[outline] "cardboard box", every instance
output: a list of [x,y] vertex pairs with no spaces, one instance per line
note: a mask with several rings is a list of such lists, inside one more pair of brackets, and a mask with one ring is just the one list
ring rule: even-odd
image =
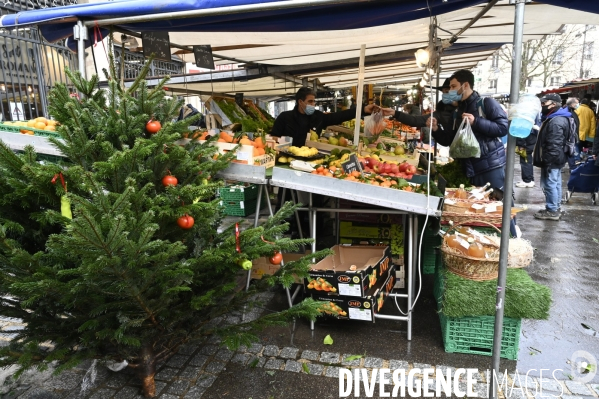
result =
[[350,245],[382,246],[386,246],[390,245],[390,240],[384,239],[364,239],[360,238],[340,237],[339,240],[339,244]]
[[385,275],[386,278],[380,280],[371,292],[373,292],[362,297],[351,297],[339,295],[331,292],[313,295],[313,299],[323,302],[323,309],[325,313],[339,319],[351,320],[374,321],[374,315],[380,311],[386,299],[396,284],[396,275],[393,265]]
[[[344,296],[363,297],[373,287],[384,278],[391,266],[391,253],[389,247],[364,246],[345,246],[337,245],[331,249],[336,253],[325,258],[313,266],[309,272],[310,276],[305,283],[309,294],[328,292]],[[350,270],[352,265],[356,265],[356,270]]]
[[[253,261],[253,265],[251,271],[251,279],[261,279],[263,275],[271,275],[278,271],[281,265],[274,265],[269,262],[268,258],[264,257],[263,258],[259,258]],[[299,260],[306,255],[294,253],[284,253],[283,258],[284,262]],[[301,284],[303,279],[296,278],[294,282]],[[309,254],[310,252],[305,253]]]

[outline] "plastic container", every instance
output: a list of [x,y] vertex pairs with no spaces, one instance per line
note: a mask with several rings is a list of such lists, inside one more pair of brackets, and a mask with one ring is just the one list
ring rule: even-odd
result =
[[541,104],[539,98],[531,94],[524,94],[520,96],[518,104],[515,104],[510,107],[508,119],[511,121],[509,129],[509,133],[514,137],[523,138],[527,137],[530,133],[535,121],[541,110]]

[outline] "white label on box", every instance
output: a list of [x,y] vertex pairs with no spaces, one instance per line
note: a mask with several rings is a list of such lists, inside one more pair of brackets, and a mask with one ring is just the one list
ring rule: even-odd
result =
[[[445,199],[444,203],[445,202],[447,204],[452,205],[456,204],[456,202],[450,199]],[[447,196],[447,193],[446,194]]]
[[237,160],[244,161],[248,161],[250,156],[251,155],[247,152],[238,151],[236,155],[237,156]]
[[339,287],[339,295],[348,296],[361,296],[361,289],[360,285],[356,284],[339,284],[338,289]]
[[481,204],[474,203],[471,207],[474,209],[482,209],[485,207]]
[[369,309],[351,308],[350,306],[349,311],[349,318],[351,319],[368,321],[372,321],[372,311]]
[[243,209],[244,209],[244,201],[240,201],[240,208]]

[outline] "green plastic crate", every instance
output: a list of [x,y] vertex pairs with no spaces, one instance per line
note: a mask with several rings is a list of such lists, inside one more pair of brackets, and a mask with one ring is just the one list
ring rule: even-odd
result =
[[219,189],[220,196],[223,201],[247,201],[256,200],[258,196],[259,188],[257,185],[251,185],[247,186],[241,185],[231,185]]
[[[491,316],[452,318],[445,316],[441,311],[439,314],[445,351],[449,353],[458,352],[456,353],[474,354],[491,356],[492,354],[495,317]],[[507,318],[503,319],[503,328],[501,352],[501,357],[512,360],[517,360],[520,334],[521,330],[521,319]]]
[[[441,238],[438,234],[434,234],[430,229],[426,228],[425,227],[423,240],[421,250],[421,262],[423,274],[431,274],[435,273],[437,248],[441,246]],[[420,238],[421,230],[418,237],[418,241]]]
[[247,201],[221,201],[221,204],[225,207],[224,214],[231,216],[240,216],[244,217],[249,215],[255,213],[256,209],[257,199]]
[[7,125],[0,123],[0,131],[12,133],[16,133],[21,134],[20,130],[29,130],[33,132],[35,136],[53,137],[57,138],[61,138],[60,134],[54,131],[50,131],[37,129],[29,127],[21,126],[17,126]]
[[[449,353],[457,353],[474,354],[492,356],[495,316],[483,316],[454,318],[445,316],[441,310],[444,290],[443,267],[441,260],[436,269],[433,292],[437,303],[445,351]],[[521,319],[504,317],[502,339],[501,357],[512,360],[517,360],[521,327]]]

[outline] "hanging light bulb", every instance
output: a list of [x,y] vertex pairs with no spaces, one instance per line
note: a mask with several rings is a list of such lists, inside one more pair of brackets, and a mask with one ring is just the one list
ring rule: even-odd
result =
[[399,101],[399,96],[396,96],[395,99],[395,101]]
[[6,89],[5,84],[0,84],[0,91],[4,92]]
[[423,87],[425,86],[427,82],[423,79],[422,79],[419,84],[422,88]]
[[32,87],[30,86],[28,86],[27,90],[28,92],[32,92]]
[[428,64],[430,56],[429,52],[425,49],[420,49],[415,52],[416,63],[418,67],[424,67]]

